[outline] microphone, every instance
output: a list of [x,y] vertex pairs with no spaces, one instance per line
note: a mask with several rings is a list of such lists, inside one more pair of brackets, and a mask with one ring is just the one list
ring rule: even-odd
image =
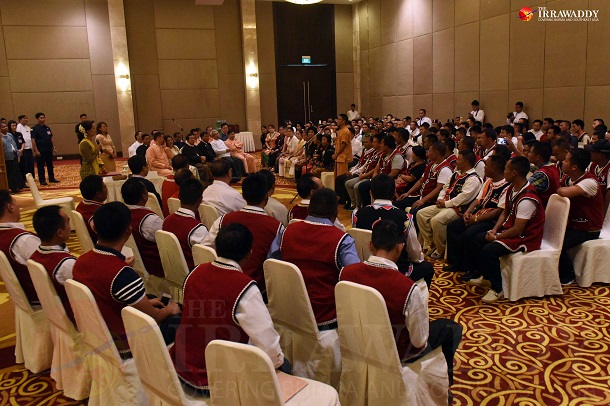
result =
[[174,118],[171,118],[171,119],[174,124],[180,128],[181,132],[185,130],[176,122]]

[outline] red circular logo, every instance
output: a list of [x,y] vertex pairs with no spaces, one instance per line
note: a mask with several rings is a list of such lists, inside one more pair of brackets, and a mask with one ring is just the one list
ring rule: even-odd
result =
[[527,7],[523,7],[519,12],[519,18],[523,20],[524,21],[530,21],[533,17],[534,12],[533,12],[531,8]]

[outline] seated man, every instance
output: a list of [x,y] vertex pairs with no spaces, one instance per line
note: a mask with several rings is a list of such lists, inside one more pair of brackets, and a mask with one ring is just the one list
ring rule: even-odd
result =
[[179,189],[179,187],[176,182],[176,174],[182,169],[188,169],[192,174],[195,179],[201,180],[204,187],[204,189],[212,183],[213,179],[208,165],[200,165],[197,167],[189,165],[187,158],[183,154],[178,154],[171,159],[174,174],[166,177],[162,184],[162,190],[161,194],[162,200],[162,209],[165,216],[169,215],[169,209],[167,205],[168,199],[176,194],[176,196]]
[[40,303],[28,270],[26,264],[27,261],[38,248],[40,244],[40,239],[35,235],[25,230],[25,226],[20,222],[20,208],[16,201],[11,195],[9,191],[4,189],[0,189],[0,249],[6,256],[28,300],[32,306],[38,306]]
[[121,315],[121,310],[126,306],[131,306],[149,315],[158,323],[166,345],[173,342],[180,318],[180,307],[175,303],[171,302],[166,306],[157,298],[149,299],[146,295],[143,281],[130,265],[133,261],[133,257],[125,258],[121,253],[122,248],[131,235],[131,211],[121,202],[111,202],[100,207],[93,219],[93,226],[98,236],[98,241],[94,249],[80,256],[75,263],[73,270],[73,279],[87,286],[91,291],[95,299],[121,357],[125,359],[132,357]]
[[180,244],[188,267],[191,271],[194,267],[192,248],[195,244],[202,243],[204,239],[208,234],[208,230],[197,218],[196,214],[202,199],[203,186],[198,180],[192,178],[184,180],[181,184],[179,192],[180,208],[174,213],[165,218],[161,230],[173,233],[177,238]]
[[466,281],[480,277],[476,269],[479,252],[473,249],[472,241],[481,233],[485,233],[492,228],[505,207],[506,190],[510,184],[503,178],[507,160],[501,155],[492,154],[485,162],[485,171],[484,175],[487,179],[478,195],[461,217],[447,224],[447,262],[450,264],[442,269],[447,272],[468,272],[462,276],[462,280]]
[[357,178],[368,165],[369,161],[376,152],[376,151],[372,146],[372,137],[367,136],[363,138],[362,143],[364,149],[359,159],[357,160],[355,165],[351,166],[347,173],[337,176],[335,180],[335,190],[340,200],[340,203],[345,204],[344,208],[349,209],[351,206],[351,202],[345,186],[346,181]]
[[436,260],[444,257],[447,239],[447,224],[460,217],[479,193],[482,183],[474,168],[475,160],[475,155],[473,151],[465,150],[459,153],[456,170],[452,175],[450,179],[443,187],[434,206],[425,207],[417,212],[417,223],[419,227],[420,236],[423,240],[424,249],[428,248],[428,254],[431,258]]
[[[320,178],[317,177],[312,174],[305,174],[297,180],[297,191],[300,198],[301,196],[301,201],[296,205],[292,207],[288,215],[288,220],[298,219],[299,220],[305,220],[308,215],[309,205],[311,196],[315,191],[324,187]],[[337,219],[335,219],[334,225],[341,230],[345,232],[345,228],[341,222]]]
[[372,254],[367,261],[346,266],[341,271],[339,280],[357,283],[374,288],[383,296],[394,332],[398,352],[401,362],[411,362],[441,346],[447,363],[449,382],[453,384],[453,359],[462,337],[462,329],[460,325],[449,319],[438,319],[430,322],[428,312],[428,288],[422,283],[416,283],[410,278],[400,273],[396,262],[404,249],[405,243],[403,229],[393,221],[383,220],[374,223],[370,245]]
[[596,178],[602,190],[604,197],[604,213],[606,213],[610,203],[610,142],[602,137],[601,140],[586,147],[586,149],[591,153],[591,161],[592,163],[588,171],[597,177]]
[[551,195],[555,193],[559,187],[560,178],[559,177],[559,171],[555,165],[550,162],[552,151],[550,144],[545,142],[537,141],[532,141],[529,153],[526,156],[531,164],[537,168],[530,178],[528,178],[528,182],[534,186],[540,197],[544,208],[545,207]]
[[62,211],[60,206],[54,205],[42,207],[36,211],[33,217],[33,226],[41,241],[40,245],[30,258],[43,266],[49,275],[51,281],[62,303],[69,318],[74,321],[73,312],[64,287],[64,282],[69,279],[72,279],[73,269],[76,259],[69,251],[66,244],[70,237],[70,222],[68,216]]
[[276,369],[284,364],[284,355],[279,344],[279,337],[255,281],[241,270],[252,249],[253,237],[247,228],[240,224],[231,224],[222,228],[215,239],[215,243],[218,259],[211,263],[201,264],[194,269],[186,279],[184,285],[184,311],[182,321],[177,331],[175,344],[170,350],[170,354],[181,382],[201,393],[209,394],[210,387],[208,383],[205,354],[205,348],[212,340],[221,339],[245,344],[249,341],[267,354]]
[[262,174],[266,177],[268,189],[268,200],[267,204],[264,208],[266,213],[274,218],[280,222],[285,226],[289,225],[288,224],[288,211],[286,207],[272,196],[275,192],[275,184],[276,180],[275,175],[270,171],[264,169],[258,172]]
[[393,221],[402,228],[404,232],[405,242],[404,249],[398,259],[397,265],[400,272],[405,274],[415,281],[424,279],[428,287],[430,287],[434,274],[434,270],[432,264],[424,260],[424,256],[413,225],[412,215],[393,206],[391,200],[395,192],[395,184],[393,179],[389,175],[381,174],[373,178],[371,182],[371,192],[374,202],[370,205],[353,212],[352,219],[352,227],[369,230],[372,230],[374,224],[380,220],[388,220]]
[[212,147],[218,158],[224,160],[229,163],[232,169],[232,173],[236,181],[240,179],[245,171],[242,161],[236,158],[231,157],[230,153],[228,148],[224,142],[221,138],[217,130],[213,130],[211,134],[213,139],[210,143]]
[[562,179],[561,186],[557,191],[558,196],[570,198],[570,207],[568,221],[559,263],[559,271],[561,283],[565,285],[573,282],[575,278],[574,268],[571,259],[567,252],[570,249],[587,241],[599,238],[605,217],[604,208],[604,194],[595,176],[587,170],[591,160],[591,155],[587,150],[579,148],[569,151],[563,163],[563,172],[567,175]]
[[254,173],[245,178],[242,184],[242,193],[247,205],[241,210],[229,213],[217,219],[213,224],[203,244],[216,249],[215,242],[218,231],[231,224],[238,223],[247,227],[253,237],[252,251],[242,264],[243,272],[255,280],[266,302],[266,291],[263,264],[269,255],[272,242],[283,233],[284,227],[278,220],[265,213],[264,209],[269,198],[267,192],[267,179],[262,173]]
[[377,165],[383,156],[383,153],[381,147],[383,135],[377,134],[372,137],[371,147],[373,151],[361,168],[359,174],[353,178],[347,180],[344,185],[351,205],[344,208],[348,209],[361,207],[360,196],[358,192],[360,185],[370,182],[370,180],[373,176],[377,167]]
[[210,168],[214,177],[214,182],[202,192],[202,203],[208,204],[214,206],[217,210],[220,216],[233,211],[241,210],[246,204],[239,192],[230,186],[232,175],[232,170],[229,163],[221,159],[210,164]]
[[161,197],[157,191],[154,184],[146,178],[149,172],[149,167],[146,159],[138,155],[128,158],[128,166],[132,173],[131,178],[136,178],[140,180],[144,185],[148,193],[152,193],[157,199],[160,205],[162,205],[162,201]]
[[108,190],[101,176],[97,175],[90,175],[83,179],[80,184],[80,189],[83,200],[77,205],[76,209],[82,216],[93,243],[97,242],[97,236],[91,227],[93,214],[103,203],[108,198]]
[[524,251],[528,252],[540,249],[544,227],[545,213],[540,199],[534,187],[526,179],[530,166],[529,161],[524,156],[517,156],[509,161],[505,170],[505,180],[511,184],[506,193],[506,206],[493,228],[484,235],[480,234],[472,241],[479,253],[477,270],[484,276],[468,281],[474,285],[483,285],[483,277],[491,283],[491,287],[482,300],[487,303],[492,303],[499,299],[503,298],[502,281],[500,262],[501,257],[515,252]]
[[133,237],[142,258],[143,263],[146,269],[149,274],[163,278],[164,273],[156,241],[155,232],[162,229],[163,221],[157,214],[145,206],[148,199],[148,193],[144,185],[139,178],[130,178],[122,185],[121,192],[125,203],[131,211],[131,226]]

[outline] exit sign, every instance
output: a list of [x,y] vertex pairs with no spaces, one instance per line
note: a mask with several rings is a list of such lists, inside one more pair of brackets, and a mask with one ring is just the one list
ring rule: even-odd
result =
[[311,64],[311,57],[309,56],[302,56],[302,64]]

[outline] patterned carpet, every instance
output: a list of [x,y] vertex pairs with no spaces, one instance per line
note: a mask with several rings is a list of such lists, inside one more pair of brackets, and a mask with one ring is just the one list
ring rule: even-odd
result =
[[[436,261],[435,266],[436,274],[431,288],[429,305],[431,318],[449,318],[458,322],[464,329],[463,338],[456,356],[454,393],[454,405],[547,405],[610,405],[610,286],[597,284],[586,289],[573,285],[564,288],[564,296],[520,300],[512,303],[502,299],[493,305],[483,304],[481,298],[486,289],[459,283],[459,274],[442,272],[443,262]],[[55,388],[48,374],[36,375],[30,373],[19,365],[0,370],[0,405],[70,405],[79,403],[65,398]],[[0,283],[0,358],[0,368],[13,364],[14,326],[12,307],[4,286]],[[275,197],[287,205],[294,195],[294,188],[278,187]],[[30,229],[33,210],[24,210],[22,219]],[[32,208],[31,197],[21,193],[19,201]],[[340,209],[340,219],[345,225],[349,222],[349,212]],[[74,237],[68,243],[78,253],[78,243]],[[61,192],[77,195],[75,190]],[[47,196],[52,198],[53,192],[49,190]]]

